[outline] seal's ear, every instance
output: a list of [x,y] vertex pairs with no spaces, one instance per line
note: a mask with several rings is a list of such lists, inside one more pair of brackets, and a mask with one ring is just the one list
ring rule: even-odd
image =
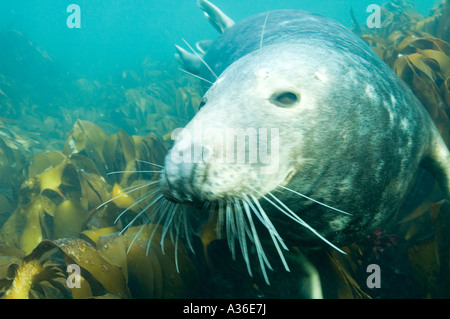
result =
[[422,163],[424,167],[432,173],[439,183],[446,197],[450,200],[450,153],[444,141],[439,133],[436,129],[433,135],[433,139],[430,143],[428,153],[425,157]]
[[207,0],[198,0],[198,6],[203,10],[205,15],[213,27],[221,33],[223,33],[226,29],[231,27],[234,25],[234,21],[225,14],[218,8]]

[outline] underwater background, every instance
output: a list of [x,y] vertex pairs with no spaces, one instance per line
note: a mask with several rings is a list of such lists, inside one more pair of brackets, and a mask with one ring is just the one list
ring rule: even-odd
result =
[[[31,0],[22,0],[18,1],[3,1],[0,5],[0,30],[16,29],[22,32],[32,41],[46,50],[65,71],[77,71],[85,76],[108,76],[126,69],[139,66],[146,57],[150,57],[153,61],[162,61],[173,62],[174,44],[181,44],[181,37],[193,44],[199,40],[216,38],[217,32],[206,21],[201,10],[197,6],[195,0],[167,0],[163,1],[151,0],[135,0],[131,1],[111,0],[100,0],[94,1],[80,0],[75,2],[61,1],[57,4],[50,0],[42,0],[37,3]],[[290,0],[272,1],[229,1],[219,0],[214,3],[236,21],[257,13],[278,9],[297,9],[309,11],[332,18],[349,27],[351,26],[350,7],[354,10],[355,14],[361,23],[367,18],[366,7],[371,4],[383,4],[382,1],[359,0],[331,1]],[[70,13],[66,12],[67,7],[73,3],[79,5],[81,10],[81,29],[71,29],[67,27],[66,20]],[[433,0],[415,1],[418,13],[428,14],[428,10],[434,5]],[[2,52],[9,50],[2,45]]]
[[[185,47],[182,38],[192,45],[201,40],[217,38],[218,34],[209,24],[194,0],[75,1],[19,1],[0,2],[0,296],[7,298],[84,298],[88,297],[129,298],[276,298],[281,296],[258,277],[250,278],[243,265],[222,256],[223,246],[207,221],[189,249],[180,242],[176,256],[173,251],[176,240],[165,240],[162,247],[158,242],[167,235],[157,226],[125,228],[149,202],[136,203],[138,197],[148,191],[144,185],[158,176],[147,163],[162,163],[165,153],[171,145],[170,133],[176,128],[183,127],[197,113],[202,93],[200,81],[181,71],[175,57],[175,43]],[[411,196],[421,200],[406,203],[390,229],[380,229],[364,241],[345,248],[349,255],[339,256],[331,252],[310,256],[320,267],[326,298],[450,298],[450,234],[450,202],[444,201],[428,175],[424,173],[417,178],[427,185],[426,191],[417,186],[411,190]],[[297,9],[309,11],[337,20],[362,37],[411,88],[427,109],[448,145],[450,141],[450,1],[384,1],[356,0],[334,1],[280,0],[243,1],[217,0],[213,2],[235,22],[256,13],[277,9]],[[375,262],[385,269],[382,289],[367,288],[365,266]],[[369,4],[381,5],[381,28],[369,29],[365,24]],[[81,266],[82,288],[72,287],[66,283],[71,273],[65,268],[73,263]],[[80,28],[68,28],[67,20],[72,13],[66,9],[73,3],[80,7]],[[157,244],[147,247],[148,238],[153,234]],[[118,197],[131,187],[139,190],[134,193]],[[137,173],[109,174],[118,171],[141,171]],[[121,213],[132,205],[127,215]]]

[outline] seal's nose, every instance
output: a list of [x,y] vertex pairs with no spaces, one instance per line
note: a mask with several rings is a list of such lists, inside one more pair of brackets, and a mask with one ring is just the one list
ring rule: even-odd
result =
[[176,154],[173,153],[177,151],[173,149],[165,156],[165,167],[163,173],[160,178],[160,187],[164,196],[170,200],[176,202],[182,202],[187,203],[197,201],[199,201],[199,197],[198,190],[194,186],[194,179],[196,175],[196,169],[198,169],[198,165],[197,161],[190,160],[186,157],[182,159]]
[[162,193],[164,197],[173,202],[177,203],[181,203],[182,201],[182,197],[176,189],[170,185],[166,171],[163,171],[163,172],[160,177],[159,181],[159,185]]
[[175,163],[169,153],[165,159],[165,168],[163,173],[160,179],[160,186],[164,195],[167,198],[173,201],[182,202],[190,199],[189,193],[187,190],[189,182],[188,179],[189,177],[187,173],[190,169],[191,163]]

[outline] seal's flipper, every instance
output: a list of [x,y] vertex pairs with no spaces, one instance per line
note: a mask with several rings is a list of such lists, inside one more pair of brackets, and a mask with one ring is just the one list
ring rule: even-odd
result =
[[[195,75],[200,75],[204,64],[211,72],[216,79],[217,77],[207,64],[202,59],[214,41],[209,40],[196,42],[196,48],[200,53],[197,52],[188,45],[191,49],[192,53],[187,51],[176,45],[176,52],[175,57],[183,67],[184,70]],[[234,21],[227,16],[219,9],[207,0],[198,0],[198,6],[201,8],[211,24],[221,33],[234,25]]]
[[429,153],[423,162],[424,166],[433,174],[438,181],[447,199],[450,199],[450,153],[445,143],[440,134],[436,131],[433,137],[434,137],[430,145]]
[[198,75],[201,68],[203,62],[202,62],[201,58],[197,55],[189,52],[177,45],[175,45],[176,49],[178,53],[174,55],[179,62],[185,69],[187,71],[194,74]]
[[204,40],[196,42],[196,46],[197,50],[201,52],[202,54],[206,54],[206,53],[211,46],[213,42],[212,40]]
[[198,0],[198,6],[203,10],[205,15],[209,21],[215,29],[222,33],[228,28],[232,27],[234,25],[234,21],[225,14],[218,8],[207,0]]

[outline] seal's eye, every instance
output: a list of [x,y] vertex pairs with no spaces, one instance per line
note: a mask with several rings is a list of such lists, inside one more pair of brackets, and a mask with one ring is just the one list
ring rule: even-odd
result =
[[288,92],[278,92],[272,95],[270,99],[271,103],[281,107],[290,107],[292,106],[300,100],[299,95],[296,93],[290,92],[286,91]]
[[207,98],[203,97],[199,105],[199,109],[201,109],[207,102]]

